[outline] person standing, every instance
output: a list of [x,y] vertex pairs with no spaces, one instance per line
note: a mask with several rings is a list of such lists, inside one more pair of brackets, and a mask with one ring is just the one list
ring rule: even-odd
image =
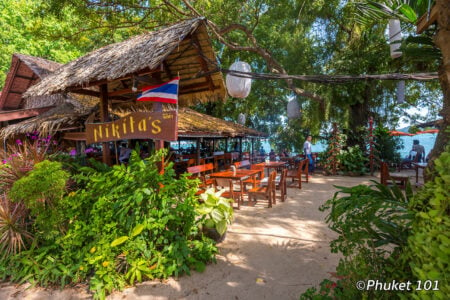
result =
[[311,145],[312,136],[308,136],[303,146],[303,150],[305,155],[309,161],[309,166],[308,166],[310,174],[314,172],[314,161],[312,155],[312,143]]
[[[425,160],[425,149],[423,145],[420,145],[419,140],[413,140],[412,152],[413,151],[417,152],[416,153],[417,156],[418,154],[417,162],[423,162],[421,161]],[[411,158],[411,160],[414,160],[414,158]]]

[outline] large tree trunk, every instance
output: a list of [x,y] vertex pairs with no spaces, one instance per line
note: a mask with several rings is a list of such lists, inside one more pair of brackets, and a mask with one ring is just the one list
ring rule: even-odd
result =
[[349,128],[347,134],[347,145],[353,147],[351,146],[359,145],[361,149],[365,149],[365,140],[366,128],[368,123],[369,115],[369,107],[370,109],[369,101],[373,96],[372,92],[371,83],[366,83],[364,95],[363,102],[358,102],[354,104],[350,105]]
[[437,0],[436,3],[439,13],[437,21],[438,21],[438,31],[434,38],[434,41],[437,47],[441,50],[443,59],[442,63],[439,69],[439,79],[441,87],[443,91],[443,108],[440,114],[443,118],[443,122],[436,140],[435,145],[430,155],[431,161],[426,172],[425,180],[430,180],[433,176],[434,164],[434,160],[445,150],[445,146],[449,144],[449,133],[446,132],[450,125],[450,1],[446,0]]

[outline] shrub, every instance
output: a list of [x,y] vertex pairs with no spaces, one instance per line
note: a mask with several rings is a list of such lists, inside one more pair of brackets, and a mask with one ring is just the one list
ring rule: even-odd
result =
[[450,280],[448,274],[450,267],[450,170],[450,150],[448,147],[435,162],[435,170],[437,174],[432,181],[428,182],[425,186],[416,196],[411,203],[410,207],[415,214],[413,222],[411,234],[408,240],[405,259],[409,264],[415,277],[423,282],[427,280],[439,280],[439,290],[430,292],[425,290],[417,291],[412,295],[414,299],[446,299],[450,293]]
[[201,218],[195,211],[198,199],[195,195],[198,183],[182,175],[177,179],[170,163],[162,175],[155,165],[165,153],[161,152],[142,161],[134,151],[128,165],[119,165],[99,171],[88,167],[81,168],[79,174],[73,177],[83,189],[71,192],[60,201],[63,218],[67,220],[67,230],[61,233],[51,242],[44,242],[38,247],[23,251],[0,262],[0,275],[4,277],[8,276],[12,282],[27,280],[44,285],[51,283],[65,284],[88,280],[91,288],[97,298],[104,298],[108,292],[145,279],[162,278],[189,273],[192,268],[202,271],[206,263],[212,261],[217,250],[213,241],[199,234],[197,220]]
[[402,140],[397,136],[390,136],[387,128],[377,127],[374,132],[375,136],[375,148],[378,158],[382,161],[390,163],[400,163],[401,159],[400,150],[404,148]]
[[341,169],[345,174],[352,175],[362,175],[367,172],[366,164],[368,161],[367,157],[364,154],[362,150],[357,146],[353,146],[355,147],[350,147],[346,150],[341,150],[338,159],[340,163]]
[[13,185],[8,195],[14,202],[23,203],[30,210],[30,214],[33,219],[37,239],[51,239],[57,236],[59,232],[64,230],[64,212],[61,203],[62,199],[66,192],[66,183],[69,178],[69,174],[62,169],[61,163],[45,160],[36,164],[33,169],[25,176],[16,181]]

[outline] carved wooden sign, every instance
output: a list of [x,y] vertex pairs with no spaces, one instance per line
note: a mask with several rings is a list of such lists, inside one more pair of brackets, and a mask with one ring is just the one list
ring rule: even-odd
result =
[[88,144],[126,139],[152,139],[168,141],[177,141],[177,111],[166,111],[164,112],[134,112],[116,121],[104,123],[86,123],[86,143]]

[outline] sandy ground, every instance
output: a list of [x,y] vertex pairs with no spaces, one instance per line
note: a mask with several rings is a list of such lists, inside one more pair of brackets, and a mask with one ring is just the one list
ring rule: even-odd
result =
[[[235,221],[228,231],[225,241],[218,245],[220,253],[217,257],[217,264],[208,265],[203,273],[193,272],[191,275],[165,281],[149,281],[113,294],[107,298],[112,300],[125,299],[280,299],[298,299],[300,294],[310,287],[317,286],[325,278],[331,278],[330,272],[334,272],[339,260],[339,255],[330,253],[329,242],[337,236],[327,226],[324,220],[327,213],[318,211],[318,207],[333,195],[336,190],[332,185],[351,186],[362,183],[367,184],[378,178],[369,176],[360,177],[328,176],[314,175],[301,190],[297,188],[288,188],[288,198],[286,202],[279,202],[270,210],[262,201],[254,207],[243,206],[235,215]],[[27,285],[17,286],[7,283],[0,283],[0,299],[91,299],[85,286],[60,290],[37,288],[27,289]],[[410,182],[415,182],[415,176]],[[410,170],[409,175],[414,176]]]

